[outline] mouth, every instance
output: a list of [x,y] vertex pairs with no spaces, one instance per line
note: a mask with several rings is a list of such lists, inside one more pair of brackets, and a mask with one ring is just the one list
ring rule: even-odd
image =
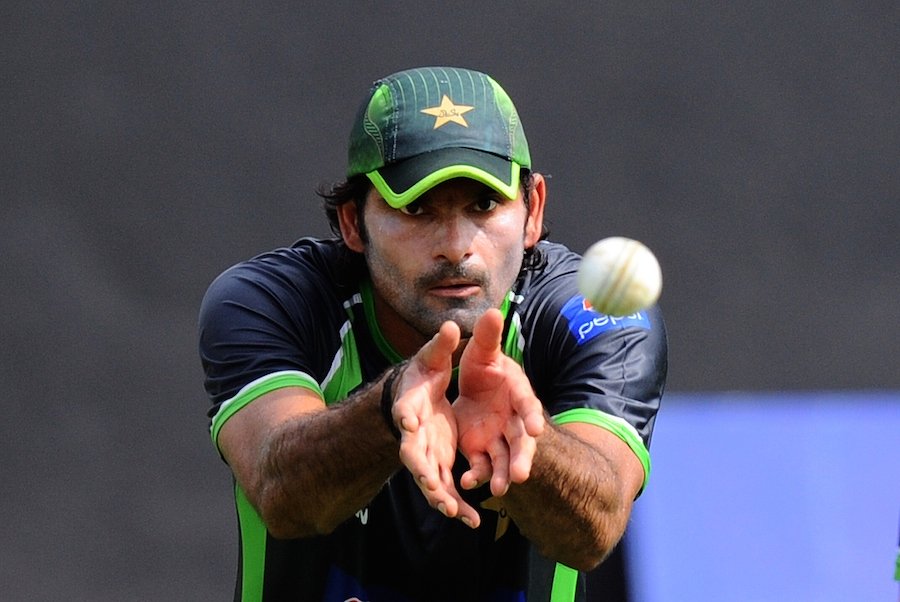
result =
[[429,294],[440,297],[449,298],[467,298],[478,294],[481,290],[481,286],[477,282],[457,280],[447,280],[432,284],[428,289]]

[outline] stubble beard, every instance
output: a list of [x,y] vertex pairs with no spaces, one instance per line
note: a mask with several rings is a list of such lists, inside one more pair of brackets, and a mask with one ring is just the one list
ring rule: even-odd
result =
[[[415,279],[409,287],[391,276],[392,270],[367,251],[366,256],[373,282],[380,281],[379,292],[385,303],[414,330],[426,340],[434,336],[445,321],[453,321],[459,326],[463,340],[470,337],[477,319],[490,308],[497,306],[502,299],[495,299],[494,282],[490,273],[469,269],[462,265],[442,264],[430,272]],[[481,294],[471,297],[459,298],[430,296],[428,291],[440,282],[451,278],[460,279],[478,286],[481,290]]]
[[[476,321],[484,312],[498,304],[499,300],[495,299],[494,283],[490,273],[469,269],[461,265],[443,264],[431,272],[416,279],[411,291],[402,291],[398,296],[398,301],[405,301],[402,313],[413,328],[425,338],[431,338],[445,321],[453,321],[459,326],[463,340],[470,337]],[[428,290],[443,280],[458,278],[477,285],[481,291],[479,295],[465,298],[429,296]]]
[[[412,283],[397,280],[395,267],[385,260],[370,243],[363,251],[373,284],[378,289],[383,301],[405,322],[425,340],[429,340],[437,333],[444,322],[453,321],[459,326],[462,340],[471,338],[476,321],[489,309],[499,307],[508,291],[512,288],[522,268],[523,250],[509,254],[508,263],[498,269],[498,273],[447,262],[439,264],[426,274],[416,277]],[[441,297],[429,294],[430,289],[446,280],[460,280],[480,287],[480,294],[468,297]],[[495,276],[501,276],[500,281],[509,278],[509,282],[499,282]]]
[[452,299],[446,301],[447,308],[438,310],[422,302],[413,302],[406,316],[410,325],[425,338],[431,338],[439,329],[442,324],[447,321],[453,321],[459,326],[462,340],[471,337],[475,322],[487,309],[496,306],[482,296],[477,299],[456,300]]

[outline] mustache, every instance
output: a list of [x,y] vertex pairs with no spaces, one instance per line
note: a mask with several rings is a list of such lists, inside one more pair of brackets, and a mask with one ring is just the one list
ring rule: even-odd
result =
[[463,280],[484,287],[490,280],[490,276],[482,270],[476,269],[471,269],[463,264],[457,264],[445,263],[436,267],[427,273],[416,279],[417,286],[427,288],[437,285],[442,282],[448,280]]

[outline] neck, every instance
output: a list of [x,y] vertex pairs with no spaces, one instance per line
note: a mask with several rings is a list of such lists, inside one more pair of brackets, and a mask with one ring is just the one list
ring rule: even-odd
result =
[[[371,291],[374,314],[374,318],[382,338],[391,348],[397,354],[406,360],[414,355],[434,336],[427,336],[413,327],[392,309],[372,287]],[[469,339],[463,338],[453,355],[453,366],[457,366],[462,353],[466,346]]]
[[382,336],[387,343],[400,355],[404,358],[408,358],[415,354],[429,339],[420,333],[399,316],[380,296],[373,288],[372,293],[375,318]]

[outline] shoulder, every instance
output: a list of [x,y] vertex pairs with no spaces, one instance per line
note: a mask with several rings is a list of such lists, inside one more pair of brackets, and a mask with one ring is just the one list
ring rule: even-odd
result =
[[217,280],[252,276],[264,280],[328,277],[333,276],[339,269],[341,261],[349,261],[348,251],[337,239],[302,238],[289,247],[278,248],[261,254],[234,265],[224,271]]
[[299,240],[291,246],[272,250],[232,266],[219,275],[209,286],[200,305],[200,327],[232,328],[238,323],[266,321],[270,322],[295,323],[307,315],[311,321],[329,315],[342,313],[343,302],[358,290],[359,276],[355,271],[353,254],[337,241],[330,239],[309,239]]
[[206,301],[228,298],[234,295],[277,295],[301,292],[305,289],[316,290],[324,286],[331,287],[342,283],[346,286],[352,283],[348,277],[353,259],[350,252],[336,240],[306,238],[298,241],[289,247],[278,248],[233,265],[220,274],[210,285],[206,294]]
[[216,404],[229,399],[250,382],[271,374],[287,371],[324,376],[330,364],[333,352],[340,344],[340,327],[347,319],[346,301],[356,295],[358,281],[351,282],[341,263],[347,261],[343,246],[332,240],[303,239],[291,246],[264,253],[228,268],[211,283],[201,303],[198,322],[200,355],[207,375],[207,388]]

